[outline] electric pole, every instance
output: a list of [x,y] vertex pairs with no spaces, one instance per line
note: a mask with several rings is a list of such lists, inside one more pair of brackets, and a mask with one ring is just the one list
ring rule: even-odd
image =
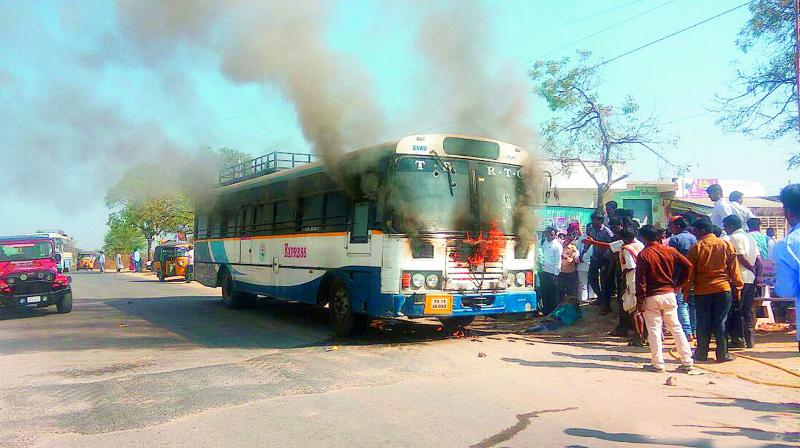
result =
[[795,48],[796,82],[795,89],[796,87],[796,94],[798,113],[798,139],[800,139],[800,0],[795,0],[794,16],[795,20]]

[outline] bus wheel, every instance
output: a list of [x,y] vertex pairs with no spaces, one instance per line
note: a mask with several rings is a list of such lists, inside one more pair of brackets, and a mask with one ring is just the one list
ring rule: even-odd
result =
[[165,278],[162,271],[159,269],[157,272],[157,276],[160,282],[164,282],[165,280]]
[[361,322],[366,322],[366,318],[353,312],[348,290],[343,280],[337,278],[332,281],[329,287],[329,307],[331,324],[336,334],[343,335],[352,335],[362,328]]
[[57,312],[62,314],[71,312],[73,305],[73,300],[71,291],[70,291],[63,294],[60,300],[56,302]]
[[235,289],[235,283],[230,273],[226,272],[224,275],[222,282],[222,298],[225,306],[230,309],[238,309],[245,305],[246,299],[243,293],[237,292]]
[[463,316],[461,317],[455,317],[441,318],[439,319],[445,331],[449,333],[464,329],[474,321],[475,316]]

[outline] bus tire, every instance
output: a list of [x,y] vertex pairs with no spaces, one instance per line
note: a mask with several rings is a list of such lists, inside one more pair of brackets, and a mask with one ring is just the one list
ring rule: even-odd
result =
[[57,312],[60,314],[70,313],[72,311],[73,303],[72,292],[68,291],[63,294],[60,300],[59,299],[56,303]]
[[464,329],[474,321],[475,317],[473,316],[463,316],[459,317],[444,317],[439,319],[445,331],[449,333],[455,331]]
[[165,278],[162,271],[160,269],[158,270],[157,271],[157,276],[160,282],[165,282]]
[[221,286],[222,284],[222,294],[223,304],[230,309],[239,309],[246,305],[247,301],[245,293],[237,292],[235,288],[235,282],[231,274],[226,270],[222,277]]
[[330,319],[334,332],[339,335],[352,335],[357,333],[365,328],[369,320],[364,316],[353,312],[349,292],[343,280],[339,278],[335,278],[329,283],[328,296]]

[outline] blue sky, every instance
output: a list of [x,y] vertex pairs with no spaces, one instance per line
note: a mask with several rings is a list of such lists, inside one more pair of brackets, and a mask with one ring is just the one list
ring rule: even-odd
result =
[[[298,110],[271,80],[241,80],[223,68],[228,35],[244,16],[268,13],[270,7],[244,7],[225,21],[203,11],[198,2],[178,13],[179,20],[200,16],[198,20],[177,23],[160,8],[146,9],[139,19],[114,2],[3,2],[0,8],[0,116],[0,159],[8,171],[0,196],[6,210],[0,216],[0,234],[28,232],[40,228],[60,228],[75,236],[81,248],[101,246],[108,211],[102,202],[106,190],[127,167],[144,160],[164,161],[180,169],[180,156],[205,146],[231,147],[259,155],[273,149],[307,151],[311,149],[298,122]],[[383,140],[422,131],[474,133],[447,121],[455,97],[481,96],[477,92],[447,88],[449,74],[425,61],[426,42],[435,43],[453,33],[476,41],[468,43],[482,55],[476,72],[484,72],[492,87],[483,93],[496,97],[517,95],[513,82],[532,89],[525,70],[536,59],[572,55],[576,49],[591,49],[596,56],[609,58],[734,6],[734,2],[677,0],[563,1],[476,1],[482,21],[425,2],[340,0],[308,15],[322,31],[321,39],[337,57],[337,69],[330,89],[360,73],[367,77],[383,123],[378,136]],[[773,193],[798,175],[785,169],[785,161],[799,146],[791,140],[767,142],[724,132],[715,124],[716,113],[705,113],[733,76],[733,60],[749,64],[735,46],[736,34],[749,15],[746,7],[718,19],[605,66],[601,97],[609,104],[633,94],[644,111],[659,116],[665,131],[679,137],[678,149],[665,154],[674,162],[692,164],[689,176],[761,181]],[[650,179],[671,173],[649,155],[636,153],[629,165],[633,179]],[[530,104],[520,122],[534,126],[549,117],[543,102],[530,94]],[[286,43],[284,57],[294,51],[294,44]],[[473,66],[459,69],[469,78]],[[358,111],[349,110],[349,115],[358,119]]]

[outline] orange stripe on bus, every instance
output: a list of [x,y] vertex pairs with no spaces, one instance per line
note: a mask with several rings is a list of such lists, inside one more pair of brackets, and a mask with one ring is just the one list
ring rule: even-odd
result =
[[[199,241],[208,242],[234,240],[255,240],[266,239],[289,238],[307,238],[312,237],[335,236],[343,236],[347,235],[347,232],[325,232],[323,233],[308,233],[280,235],[265,235],[261,236],[239,237],[214,238],[206,239],[197,239],[196,242],[201,242]],[[370,232],[374,235],[382,235],[385,233],[377,229]]]

